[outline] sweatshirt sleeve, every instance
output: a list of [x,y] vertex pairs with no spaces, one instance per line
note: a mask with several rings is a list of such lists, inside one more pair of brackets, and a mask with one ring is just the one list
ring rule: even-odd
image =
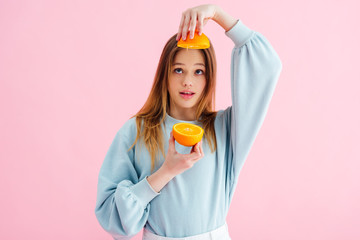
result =
[[263,122],[266,114],[282,68],[282,64],[278,55],[265,37],[261,34],[250,29],[239,20],[230,30],[224,33],[234,42],[235,45],[232,51],[231,62],[231,84],[232,106],[225,110],[227,117],[228,115],[230,126],[230,140],[233,157],[230,160],[230,179],[232,183],[236,182],[245,161]]
[[127,135],[129,124],[125,124],[117,133],[106,155],[100,170],[98,181],[97,197],[95,211],[96,216],[101,226],[116,239],[124,240],[129,239],[134,235],[141,231],[145,224],[148,218],[150,209],[150,201],[155,197],[160,194],[154,191],[146,178],[139,179],[136,171],[134,167],[134,153],[133,149],[128,151],[133,142],[134,138]]

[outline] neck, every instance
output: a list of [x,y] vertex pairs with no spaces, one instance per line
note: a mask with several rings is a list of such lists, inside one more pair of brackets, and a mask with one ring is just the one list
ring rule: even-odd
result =
[[188,121],[192,121],[196,120],[196,114],[195,109],[184,109],[170,108],[169,113],[170,116],[176,119],[181,120]]

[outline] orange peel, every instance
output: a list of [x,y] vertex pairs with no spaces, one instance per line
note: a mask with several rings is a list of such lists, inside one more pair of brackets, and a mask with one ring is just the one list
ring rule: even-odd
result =
[[176,141],[180,144],[188,147],[193,146],[197,143],[201,141],[202,137],[203,137],[204,131],[201,127],[194,124],[188,123],[178,123],[173,125],[173,135]]
[[186,40],[183,40],[181,37],[177,43],[177,46],[182,48],[193,49],[205,49],[210,47],[210,42],[207,36],[203,33],[200,35],[199,36],[198,31],[195,31],[195,33],[193,39],[190,39],[190,32],[188,32]]

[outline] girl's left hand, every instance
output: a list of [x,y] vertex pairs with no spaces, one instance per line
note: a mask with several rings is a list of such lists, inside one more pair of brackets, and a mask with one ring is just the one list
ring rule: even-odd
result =
[[195,28],[197,30],[199,35],[201,35],[203,30],[203,28],[209,19],[214,19],[219,8],[217,5],[211,4],[207,4],[205,5],[201,5],[196,7],[190,8],[183,12],[178,32],[176,39],[178,41],[182,36],[183,40],[185,40],[187,36],[188,31],[190,31],[190,39],[192,39],[193,38],[195,33]]

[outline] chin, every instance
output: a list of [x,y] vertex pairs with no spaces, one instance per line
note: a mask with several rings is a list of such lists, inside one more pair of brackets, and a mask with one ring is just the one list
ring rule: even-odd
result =
[[185,107],[183,108],[191,109],[196,108],[197,104],[192,104],[194,105],[188,105]]
[[179,107],[186,109],[190,109],[195,107],[196,105],[196,103],[181,103],[183,104],[178,104]]

